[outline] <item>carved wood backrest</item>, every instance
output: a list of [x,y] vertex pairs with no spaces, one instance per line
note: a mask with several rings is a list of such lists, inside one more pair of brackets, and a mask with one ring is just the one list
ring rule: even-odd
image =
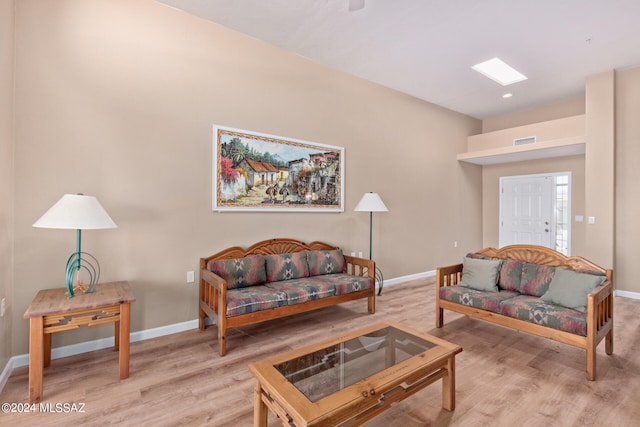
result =
[[208,257],[201,259],[201,268],[205,267],[210,260],[219,260],[240,258],[252,255],[256,255],[260,254],[265,255],[291,253],[316,250],[329,250],[338,249],[338,247],[317,241],[307,244],[294,239],[284,238],[274,238],[256,243],[245,249],[241,247],[237,246],[229,248]]
[[485,248],[476,253],[489,257],[501,259],[508,259],[526,262],[534,264],[544,265],[571,269],[583,272],[597,273],[609,276],[609,270],[603,268],[579,256],[574,256],[568,257],[552,249],[541,246],[520,244],[507,246],[499,249],[491,248]]

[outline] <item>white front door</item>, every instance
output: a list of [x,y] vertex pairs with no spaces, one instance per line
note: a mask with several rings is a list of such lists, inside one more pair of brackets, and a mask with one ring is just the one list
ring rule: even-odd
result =
[[553,213],[554,181],[554,175],[531,175],[533,176],[500,177],[500,220],[499,243],[500,247],[515,244],[534,244],[555,249],[555,221]]

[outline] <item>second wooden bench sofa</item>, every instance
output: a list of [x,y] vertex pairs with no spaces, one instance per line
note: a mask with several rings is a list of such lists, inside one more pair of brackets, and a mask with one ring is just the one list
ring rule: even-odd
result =
[[586,350],[586,372],[588,380],[596,380],[596,347],[604,339],[606,354],[613,354],[613,271],[599,266],[579,256],[568,257],[551,249],[534,245],[511,245],[500,249],[488,248],[467,255],[462,263],[436,269],[436,325],[439,329],[443,324],[443,310],[446,309],[497,324],[574,346]]

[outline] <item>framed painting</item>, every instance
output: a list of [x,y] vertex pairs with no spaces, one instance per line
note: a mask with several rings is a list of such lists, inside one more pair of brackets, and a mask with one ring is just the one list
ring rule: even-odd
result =
[[213,130],[213,211],[289,211],[340,212],[344,211],[344,148],[328,145],[214,125]]

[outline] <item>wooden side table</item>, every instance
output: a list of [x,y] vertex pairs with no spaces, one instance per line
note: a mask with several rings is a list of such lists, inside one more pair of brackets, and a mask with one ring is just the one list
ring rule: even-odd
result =
[[115,323],[115,350],[119,350],[119,362],[120,380],[129,377],[130,317],[130,304],[136,300],[127,281],[97,284],[95,292],[88,294],[77,294],[72,298],[68,298],[64,288],[40,290],[23,316],[30,321],[29,348],[29,398],[32,403],[42,400],[43,380],[43,367],[49,367],[51,360],[51,340],[52,334],[85,326],[93,326],[111,323]]

